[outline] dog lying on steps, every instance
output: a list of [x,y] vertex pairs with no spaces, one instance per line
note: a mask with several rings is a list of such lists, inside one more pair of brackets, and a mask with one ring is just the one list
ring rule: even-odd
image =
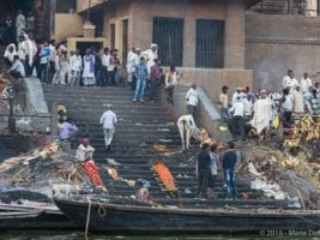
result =
[[190,142],[191,137],[192,137],[197,140],[201,140],[200,130],[199,129],[196,125],[193,116],[190,114],[186,115],[184,115],[180,116],[177,122],[177,127],[178,127],[181,138],[182,144],[182,149],[183,151],[187,151],[189,150]]

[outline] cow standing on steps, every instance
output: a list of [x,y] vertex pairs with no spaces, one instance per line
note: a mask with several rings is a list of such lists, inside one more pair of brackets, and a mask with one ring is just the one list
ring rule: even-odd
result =
[[186,115],[184,115],[180,116],[177,122],[177,124],[181,138],[182,144],[182,150],[187,151],[189,150],[190,142],[190,138],[192,137],[197,140],[201,140],[200,131],[196,125],[193,116],[190,114]]

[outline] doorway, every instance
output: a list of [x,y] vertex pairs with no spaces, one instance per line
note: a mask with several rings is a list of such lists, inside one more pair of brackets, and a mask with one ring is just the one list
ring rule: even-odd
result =
[[7,44],[12,42],[15,38],[15,23],[18,10],[22,10],[24,15],[27,16],[29,12],[34,10],[34,4],[36,0],[1,0],[0,3],[0,44],[3,45],[7,45]]
[[122,60],[123,66],[126,66],[126,63],[128,51],[128,33],[129,21],[128,19],[124,19],[122,22]]

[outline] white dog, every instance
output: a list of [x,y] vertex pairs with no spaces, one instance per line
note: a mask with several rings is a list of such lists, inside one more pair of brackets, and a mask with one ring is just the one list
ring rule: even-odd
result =
[[182,144],[182,149],[185,150],[189,150],[190,142],[190,138],[192,137],[197,140],[201,140],[200,130],[198,128],[195,123],[193,116],[190,114],[186,115],[184,115],[180,116],[177,122],[177,124],[181,138]]
[[53,183],[50,179],[49,181],[49,185],[50,185],[52,189],[53,197],[70,197],[70,194],[74,193],[79,194],[80,188],[80,186],[78,185],[74,185],[63,183]]
[[79,186],[75,185],[63,184],[59,184],[57,185],[53,185],[52,188],[53,196],[56,197],[60,197],[64,195],[65,198],[70,197],[70,194],[74,193],[79,194]]

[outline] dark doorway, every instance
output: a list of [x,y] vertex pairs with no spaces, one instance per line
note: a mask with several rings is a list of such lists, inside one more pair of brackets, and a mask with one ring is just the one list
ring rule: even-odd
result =
[[115,24],[110,24],[110,45],[111,49],[114,49],[115,47],[115,43],[116,39],[115,41],[116,33],[116,29]]
[[128,52],[128,26],[129,22],[128,19],[124,19],[122,22],[122,60],[123,66],[125,66]]
[[103,48],[103,43],[101,42],[77,42],[76,44],[76,48],[79,50],[81,55],[84,56],[86,51],[86,49],[90,48],[94,53],[94,51],[96,52]]
[[29,12],[34,10],[34,0],[1,0],[0,3],[0,19],[1,23],[3,21],[9,16],[13,19],[15,19],[18,10],[22,10],[26,17]]
[[96,31],[95,36],[97,37],[101,37],[103,36],[104,24],[104,9],[98,9],[96,10],[91,12],[90,15],[90,20],[96,27]]
[[15,34],[15,23],[18,10],[22,10],[24,15],[27,16],[29,12],[34,10],[34,0],[0,0],[0,43],[1,45],[11,43],[16,39]]

